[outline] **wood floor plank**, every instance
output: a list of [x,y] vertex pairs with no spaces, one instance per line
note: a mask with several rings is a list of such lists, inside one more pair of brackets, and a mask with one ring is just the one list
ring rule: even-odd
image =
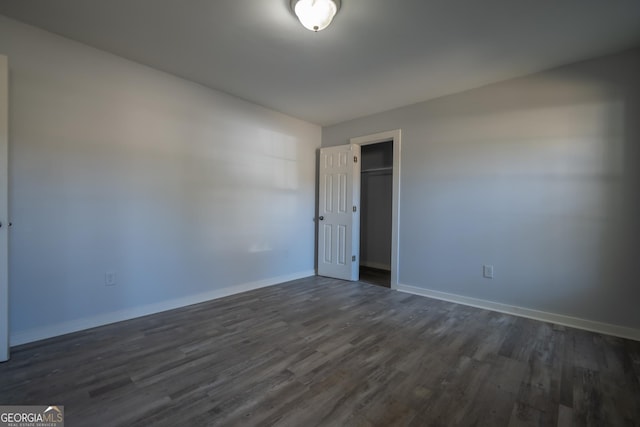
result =
[[311,277],[183,308],[12,348],[12,360],[0,365],[0,404],[63,404],[69,425],[134,426],[271,426],[391,426],[395,425],[438,426],[464,425],[495,426],[640,425],[640,342],[636,342],[407,294],[368,284]]
[[558,420],[557,427],[571,427],[573,424],[573,410],[563,405],[559,405]]

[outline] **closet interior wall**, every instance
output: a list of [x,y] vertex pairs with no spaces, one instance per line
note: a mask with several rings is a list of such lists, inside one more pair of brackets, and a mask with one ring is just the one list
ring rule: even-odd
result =
[[380,143],[361,146],[361,218],[360,255],[360,267],[370,267],[385,270],[390,270],[391,260],[392,201],[392,200],[393,142]]

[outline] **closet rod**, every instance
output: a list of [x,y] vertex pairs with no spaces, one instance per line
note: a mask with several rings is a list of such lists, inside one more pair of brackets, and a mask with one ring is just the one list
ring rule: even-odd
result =
[[384,171],[392,171],[393,168],[391,167],[382,167],[378,168],[373,168],[362,170],[361,169],[361,173],[377,172]]

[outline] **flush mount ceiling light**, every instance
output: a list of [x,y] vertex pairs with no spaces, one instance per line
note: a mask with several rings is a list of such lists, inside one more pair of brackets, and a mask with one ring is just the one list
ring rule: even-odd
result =
[[340,8],[341,4],[341,0],[291,0],[291,7],[303,26],[308,29],[315,32],[325,29],[329,25]]

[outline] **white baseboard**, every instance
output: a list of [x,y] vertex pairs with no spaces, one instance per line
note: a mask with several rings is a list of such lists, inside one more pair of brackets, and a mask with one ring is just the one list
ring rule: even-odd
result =
[[403,292],[460,304],[494,311],[561,325],[594,332],[640,341],[640,330],[632,328],[594,321],[563,315],[531,309],[464,296],[426,289],[408,285],[398,284],[397,290]]
[[362,266],[372,268],[389,271],[391,270],[391,266],[387,264],[373,262],[365,261],[361,261],[360,264]]
[[89,317],[60,323],[13,333],[10,338],[11,346],[14,346],[100,326],[186,306],[211,300],[247,291],[270,286],[315,275],[314,269],[300,272],[228,287],[166,301],[130,308]]

